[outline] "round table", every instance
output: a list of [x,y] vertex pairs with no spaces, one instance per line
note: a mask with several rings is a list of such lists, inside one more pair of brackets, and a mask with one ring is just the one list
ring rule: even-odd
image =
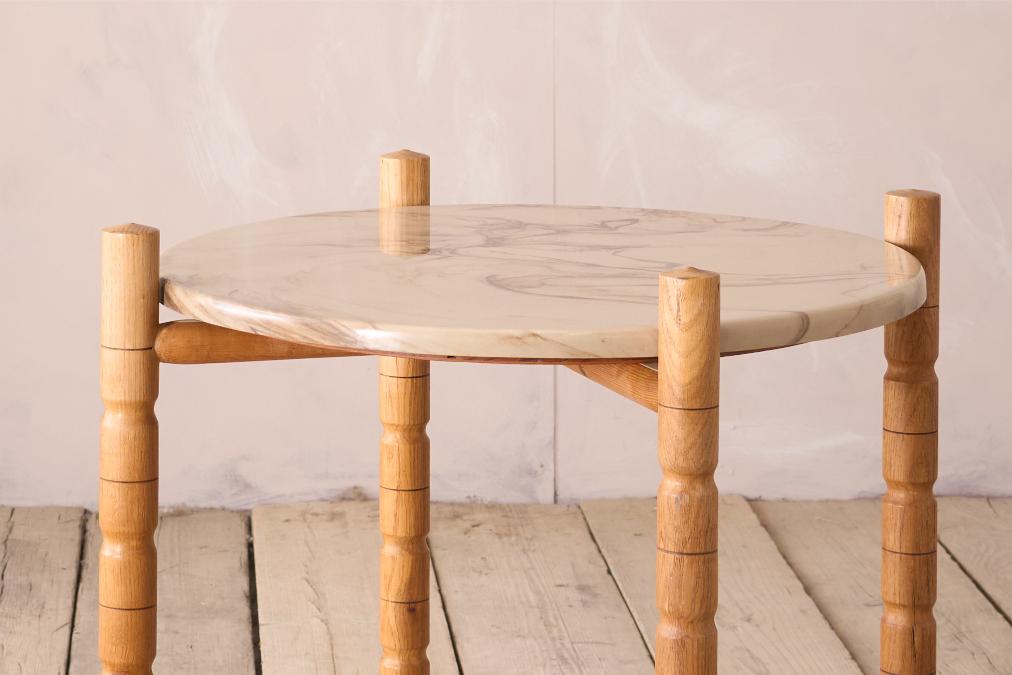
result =
[[364,352],[476,360],[549,361],[657,358],[658,273],[688,264],[721,274],[721,350],[725,353],[761,350],[840,336],[887,324],[916,310],[925,300],[924,276],[916,257],[889,243],[842,231],[787,222],[683,212],[600,207],[464,205],[401,208],[395,223],[385,222],[383,211],[336,212],[279,219],[216,231],[172,247],[162,258],[165,304],[185,315],[220,326],[287,340]]
[[[837,230],[780,221],[673,211],[585,206],[493,205],[428,206],[428,157],[403,150],[381,158],[381,209],[284,218],[224,229],[181,243],[159,256],[157,230],[131,224],[103,232],[102,396],[107,410],[102,422],[100,511],[104,542],[100,568],[100,654],[110,672],[147,672],[154,655],[155,569],[152,535],[157,518],[157,427],[153,412],[159,363],[194,363],[372,354],[380,356],[380,526],[382,534],[380,601],[381,673],[427,673],[429,482],[429,360],[564,364],[657,412],[662,480],[658,493],[657,578],[659,619],[656,654],[658,673],[716,673],[716,469],[720,356],[785,347],[887,325],[884,443],[883,673],[934,672],[934,501],[931,495],[937,455],[937,247],[938,199],[935,194],[904,190],[887,195],[887,237],[896,244]],[[158,299],[192,320],[157,324]]]

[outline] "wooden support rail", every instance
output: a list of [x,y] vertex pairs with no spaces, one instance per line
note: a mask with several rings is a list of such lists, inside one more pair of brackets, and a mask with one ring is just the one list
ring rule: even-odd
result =
[[193,320],[181,320],[164,323],[158,326],[154,347],[158,360],[163,363],[180,364],[200,364],[352,356],[358,354],[334,348],[306,345],[229,329]]
[[[594,362],[574,363],[562,363],[571,370],[647,408],[657,412],[658,361],[645,361],[643,362],[623,362],[601,363]],[[721,358],[770,351],[788,346],[789,345],[737,352],[721,352]]]
[[582,364],[568,365],[569,369],[653,411],[657,412],[657,398],[658,370],[642,363],[607,363],[605,364]]

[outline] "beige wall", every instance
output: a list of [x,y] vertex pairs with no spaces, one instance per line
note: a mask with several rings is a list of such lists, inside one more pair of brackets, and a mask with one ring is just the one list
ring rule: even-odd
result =
[[[0,4],[0,283],[2,302],[0,417],[0,503],[94,503],[98,402],[96,387],[98,228],[130,219],[161,227],[165,246],[217,227],[295,213],[374,205],[378,153],[407,146],[433,155],[433,198],[439,202],[546,202],[612,204],[729,212],[810,222],[878,235],[882,191],[912,185],[943,192],[942,492],[1012,493],[1012,415],[1008,414],[1012,280],[1012,5],[537,3],[229,5]],[[258,501],[376,492],[375,372],[370,358],[329,361],[164,368],[161,397],[163,502],[243,506]],[[656,486],[653,416],[562,369],[436,364],[433,387],[433,496],[438,499],[537,500],[651,494]],[[771,497],[840,497],[879,492],[881,334],[877,331],[828,343],[723,361],[721,489]]]

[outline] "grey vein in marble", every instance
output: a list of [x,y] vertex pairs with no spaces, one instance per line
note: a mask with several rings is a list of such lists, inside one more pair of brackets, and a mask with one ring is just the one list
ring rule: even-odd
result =
[[538,360],[656,358],[658,273],[687,264],[721,273],[721,349],[724,353],[774,348],[835,337],[884,325],[915,311],[925,300],[924,274],[914,256],[881,240],[826,228],[784,222],[684,212],[596,207],[464,205],[316,214],[261,222],[213,232],[175,246],[162,255],[165,304],[187,316],[225,327],[300,342],[371,352],[457,358]]

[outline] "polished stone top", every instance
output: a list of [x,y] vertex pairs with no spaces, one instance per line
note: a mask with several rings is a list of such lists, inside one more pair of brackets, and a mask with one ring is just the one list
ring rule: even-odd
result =
[[658,273],[687,264],[721,273],[721,350],[725,353],[773,348],[850,334],[889,323],[915,310],[925,299],[924,275],[914,256],[880,240],[836,230],[785,222],[685,212],[600,207],[465,205],[331,213],[292,217],[224,229],[179,244],[162,255],[165,304],[187,316],[213,324],[299,342],[370,352],[456,358],[538,360],[656,358]]

